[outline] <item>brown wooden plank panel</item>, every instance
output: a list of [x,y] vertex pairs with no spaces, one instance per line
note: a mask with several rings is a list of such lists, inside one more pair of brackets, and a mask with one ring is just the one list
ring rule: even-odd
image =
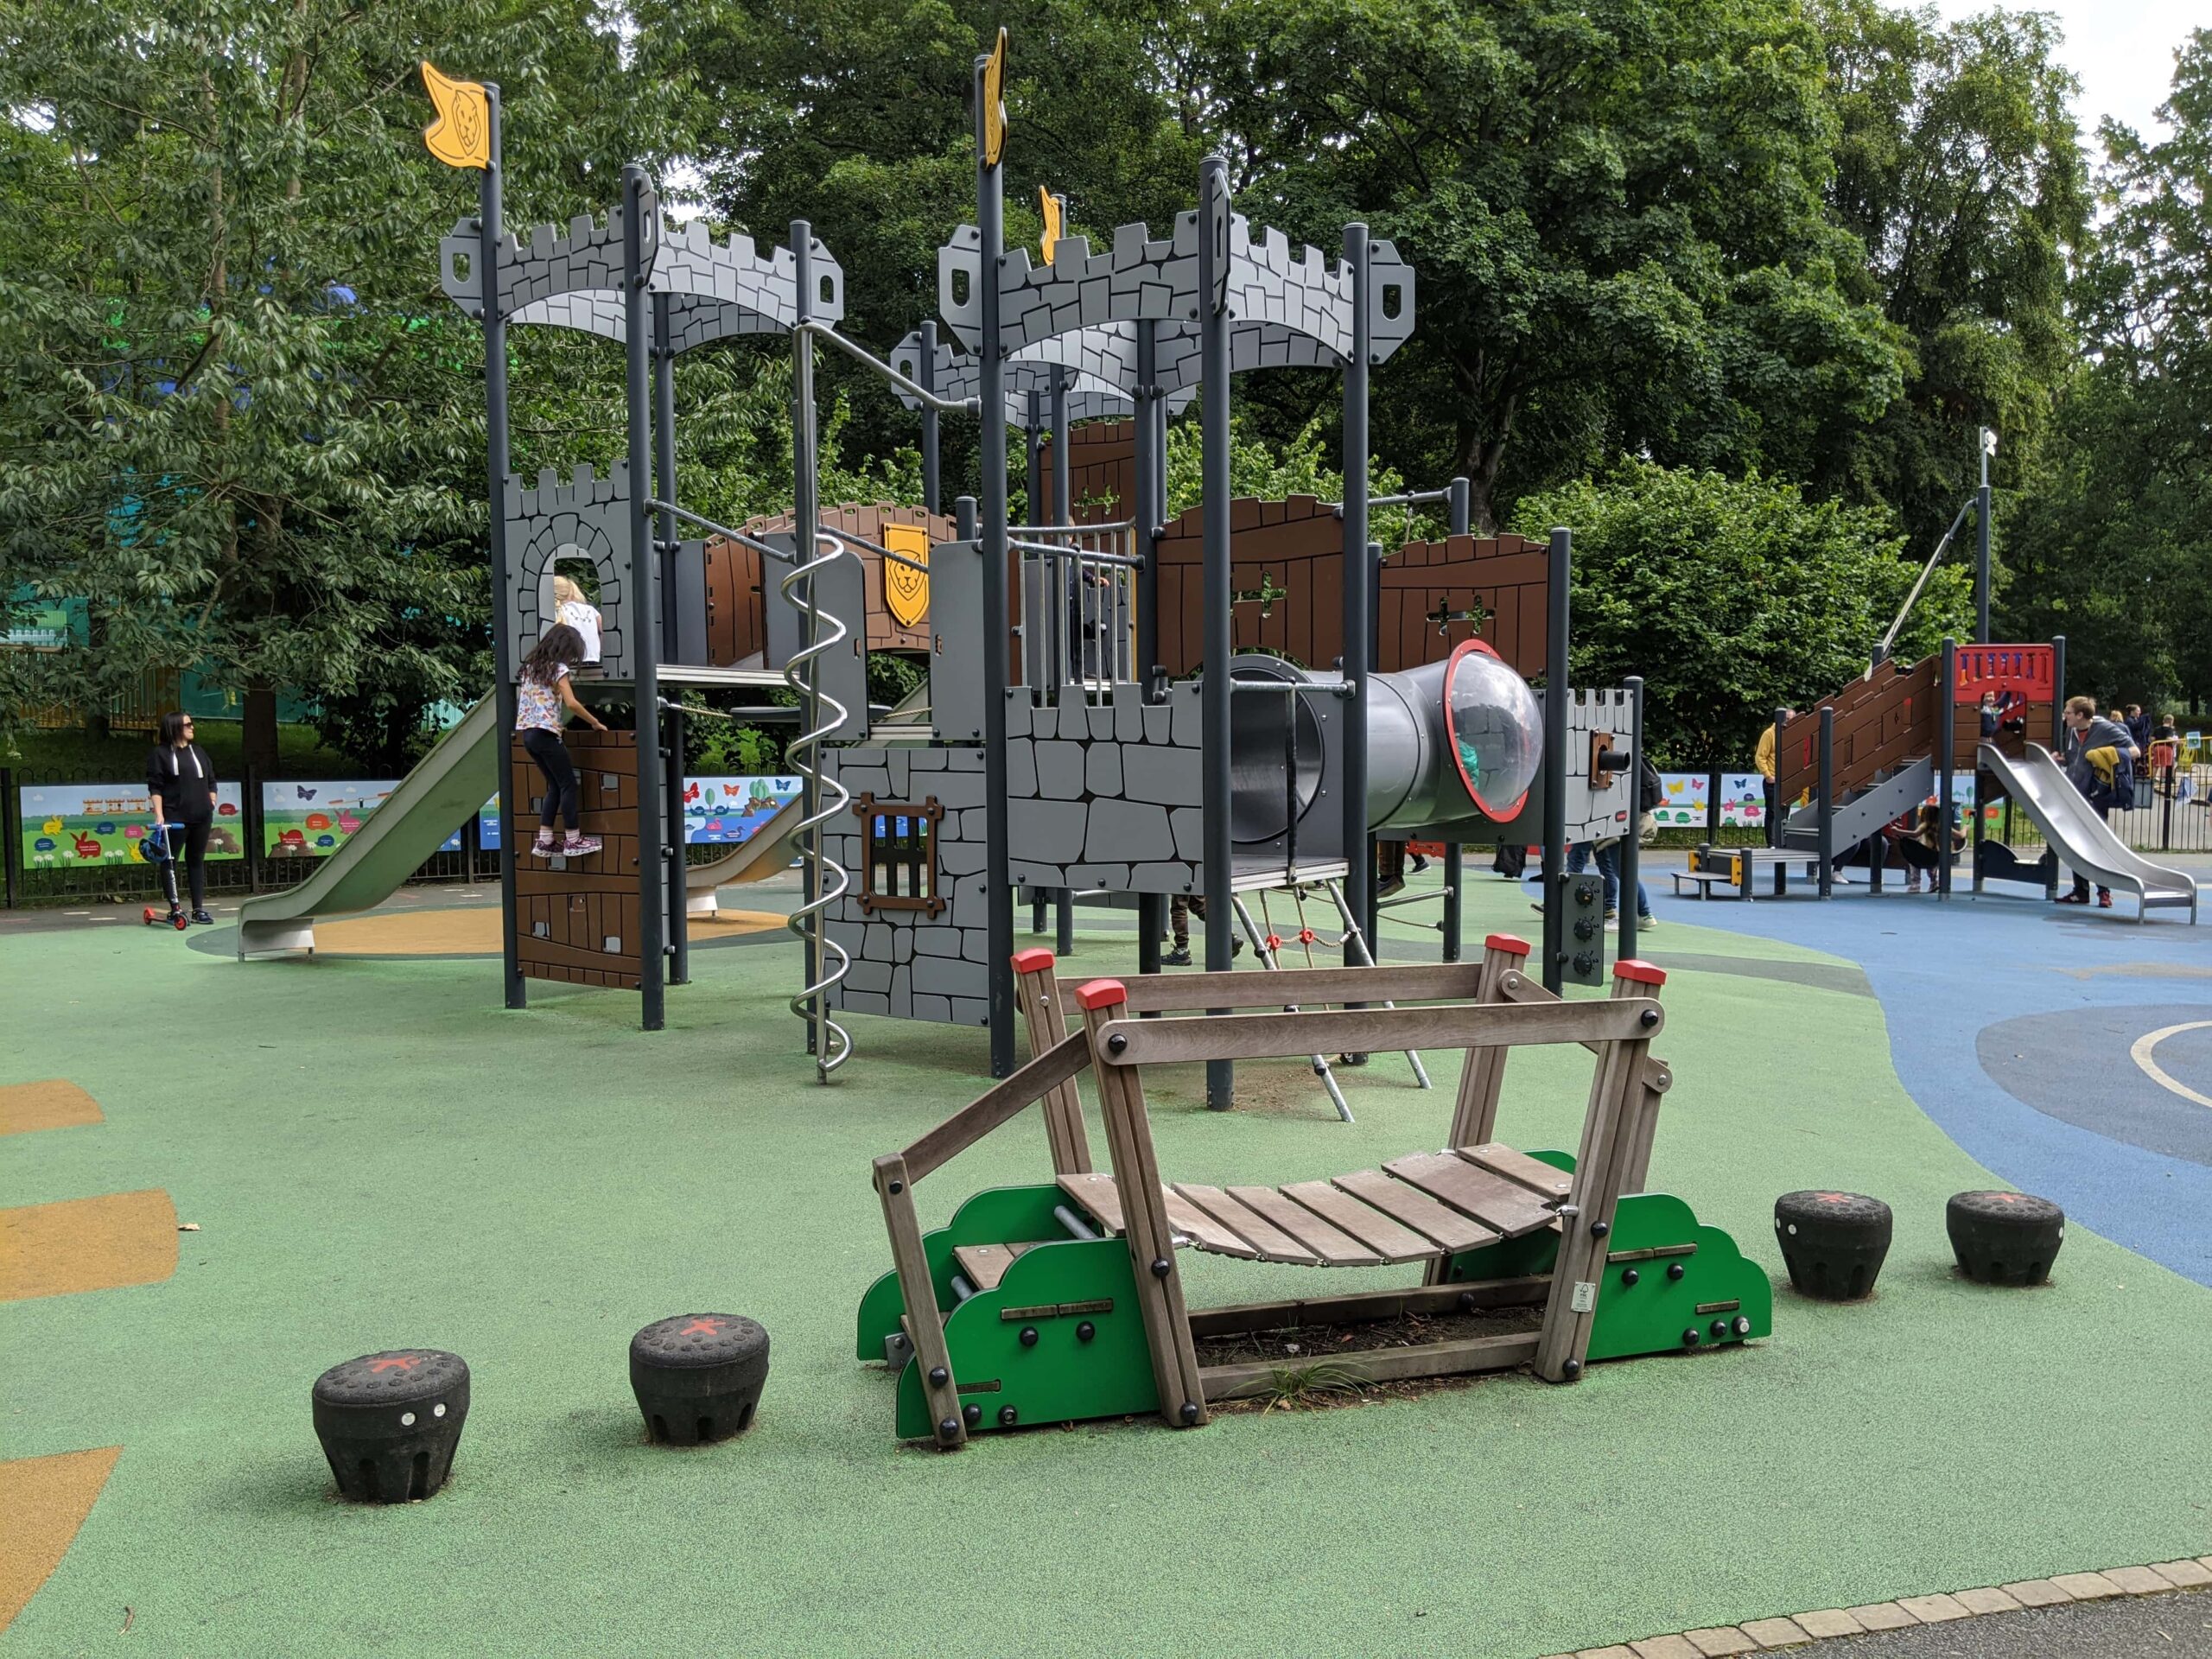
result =
[[959,1268],[977,1291],[988,1291],[996,1287],[1014,1259],[1014,1252],[1006,1246],[993,1244],[957,1246],[952,1254]]
[[1320,1263],[1329,1266],[1360,1266],[1381,1264],[1382,1255],[1272,1188],[1233,1185],[1226,1190],[1228,1196],[1281,1229],[1313,1255]]
[[1573,1190],[1572,1174],[1505,1145],[1496,1142],[1454,1149],[1458,1156],[1524,1186],[1547,1199],[1565,1199]]
[[1318,1265],[1321,1258],[1255,1211],[1216,1187],[1179,1183],[1174,1185],[1177,1194],[1249,1243],[1262,1260],[1301,1265]]
[[1170,1225],[1203,1250],[1249,1259],[1261,1259],[1261,1252],[1233,1230],[1173,1187],[1163,1183],[1163,1205]]
[[1332,1178],[1332,1184],[1344,1192],[1410,1227],[1446,1250],[1471,1249],[1497,1242],[1502,1235],[1414,1187],[1375,1171],[1362,1171]]
[[1523,1186],[1449,1153],[1425,1153],[1384,1162],[1383,1171],[1508,1237],[1542,1230],[1555,1218],[1554,1211]]
[[1367,1205],[1324,1180],[1285,1185],[1281,1190],[1287,1198],[1357,1238],[1389,1262],[1408,1262],[1426,1259],[1440,1253],[1436,1245],[1390,1217]]
[[1105,1232],[1118,1235],[1125,1230],[1122,1205],[1111,1173],[1088,1173],[1059,1176],[1058,1185],[1084,1211],[1095,1217]]

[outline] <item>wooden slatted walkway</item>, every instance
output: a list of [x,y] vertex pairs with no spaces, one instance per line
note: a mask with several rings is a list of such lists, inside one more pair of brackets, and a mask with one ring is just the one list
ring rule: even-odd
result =
[[[1416,1262],[1535,1232],[1556,1224],[1556,1208],[1572,1188],[1567,1173],[1510,1147],[1494,1143],[1400,1158],[1376,1169],[1273,1188],[1165,1183],[1162,1203],[1178,1243],[1243,1259],[1306,1266],[1362,1266]],[[1125,1228],[1122,1202],[1111,1174],[1084,1173],[1060,1177],[1061,1189],[1109,1235]],[[955,1255],[979,1289],[992,1287],[1023,1245],[963,1247]]]

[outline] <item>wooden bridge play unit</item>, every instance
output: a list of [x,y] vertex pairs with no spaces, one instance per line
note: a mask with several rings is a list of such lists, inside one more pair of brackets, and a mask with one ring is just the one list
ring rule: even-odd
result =
[[[1025,950],[1014,959],[1035,1058],[906,1147],[873,1164],[895,1264],[861,1300],[857,1356],[897,1370],[896,1433],[951,1449],[982,1430],[1156,1412],[1174,1427],[1203,1425],[1214,1402],[1267,1394],[1280,1387],[1274,1362],[1200,1364],[1198,1342],[1242,1333],[1433,1315],[1530,1309],[1531,1329],[1329,1356],[1365,1382],[1465,1375],[1527,1366],[1547,1382],[1574,1382],[1588,1362],[1736,1343],[1770,1334],[1771,1287],[1724,1230],[1700,1225],[1682,1199],[1643,1191],[1659,1104],[1672,1075],[1648,1050],[1663,1026],[1661,970],[1637,960],[1618,963],[1610,999],[1565,1002],[1525,976],[1527,942],[1493,934],[1479,963],[1057,982],[1051,951]],[[1324,1181],[1228,1188],[1162,1181],[1147,1118],[1141,1069],[1147,1064],[1455,1047],[1467,1056],[1446,1146]],[[1505,1063],[1511,1047],[1574,1042],[1596,1057],[1579,1151],[1523,1154],[1492,1139]],[[1421,1265],[1419,1286],[1192,1311],[1186,1307],[1176,1251],[1185,1246],[1236,1258],[1308,1267]],[[968,1147],[1041,1102],[1054,1181],[976,1192],[942,1229],[921,1231],[913,1187]],[[1111,1169],[1092,1167],[1077,1078],[1095,1079]],[[1408,1006],[1302,1012],[1282,1007],[1386,998]],[[1140,1017],[1259,1007],[1205,1018]]]

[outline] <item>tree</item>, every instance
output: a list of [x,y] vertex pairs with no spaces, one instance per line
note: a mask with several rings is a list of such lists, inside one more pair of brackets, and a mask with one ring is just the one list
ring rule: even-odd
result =
[[1916,546],[1931,547],[1978,480],[1978,428],[1990,426],[2004,437],[1994,477],[2000,487],[2034,480],[2056,395],[2075,357],[2075,331],[2066,310],[2069,260],[2084,245],[2090,202],[2077,125],[2069,105],[2078,85],[2055,59],[2060,35],[2048,15],[1995,10],[1942,25],[1931,10],[1892,10],[1878,0],[1816,0],[1837,130],[1827,197],[1833,217],[1866,247],[1866,263],[1844,268],[1846,289],[1854,300],[1876,307],[1912,346],[1904,391],[1872,422],[1832,411],[1821,420],[1801,474],[1824,489],[1892,504]]
[[1490,524],[1521,491],[1586,470],[1623,451],[1694,467],[1802,466],[1827,410],[1870,419],[1897,392],[1906,357],[1895,330],[1841,289],[1841,272],[1861,254],[1827,219],[1821,197],[1830,130],[1817,38],[1788,0],[1257,0],[1219,10],[1211,80],[1234,143],[1241,203],[1256,215],[1332,245],[1344,219],[1365,218],[1418,271],[1419,329],[1379,377],[1377,435],[1394,466],[1417,482],[1463,473],[1473,480],[1477,522]]
[[92,702],[149,665],[207,666],[246,691],[248,759],[274,760],[274,690],[290,686],[371,720],[359,751],[383,759],[405,742],[427,702],[477,696],[486,681],[481,334],[437,290],[437,239],[474,202],[473,183],[430,161],[418,138],[428,110],[415,66],[426,51],[465,74],[494,65],[510,92],[511,202],[520,223],[601,205],[621,155],[666,137],[652,89],[628,86],[614,35],[589,29],[585,0],[484,0],[361,8],[340,0],[125,0],[86,7],[13,0],[0,7],[0,90],[17,218],[0,294],[0,590],[82,600],[92,624],[85,643],[34,665],[44,692]]
[[2101,696],[2152,703],[2183,695],[2196,707],[2212,696],[2212,30],[2197,29],[2179,53],[2170,99],[2158,111],[2174,132],[2158,143],[2109,122],[2101,131],[2107,157],[2098,183],[2105,213],[2075,291],[2077,316],[2094,356],[2065,383],[2058,404],[2058,435],[2040,490],[2018,505],[2007,532],[2013,580],[1999,596],[2011,632],[2032,638],[2059,631],[2069,638],[2069,683]]
[[[1806,499],[1797,486],[1751,474],[1734,480],[1713,473],[1624,459],[1604,474],[1523,498],[1513,527],[1538,538],[1556,524],[1573,529],[1572,674],[1576,685],[1613,685],[1630,674],[1645,677],[1649,745],[1664,764],[1700,767],[1747,765],[1758,734],[1777,706],[1808,704],[1860,675],[1920,569],[1885,512]],[[1970,620],[1968,573],[1955,565],[1936,571],[1893,651],[1898,660],[1916,661]]]

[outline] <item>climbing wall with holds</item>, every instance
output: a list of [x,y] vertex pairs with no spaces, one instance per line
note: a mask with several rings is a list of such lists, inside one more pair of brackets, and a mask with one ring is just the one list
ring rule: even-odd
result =
[[637,819],[637,753],[634,733],[569,730],[563,736],[579,773],[582,833],[602,840],[601,851],[579,858],[541,858],[529,851],[544,793],[544,776],[518,741],[512,747],[512,763],[521,800],[515,816],[518,846],[517,944],[521,970],[526,976],[582,984],[636,988],[641,982]]

